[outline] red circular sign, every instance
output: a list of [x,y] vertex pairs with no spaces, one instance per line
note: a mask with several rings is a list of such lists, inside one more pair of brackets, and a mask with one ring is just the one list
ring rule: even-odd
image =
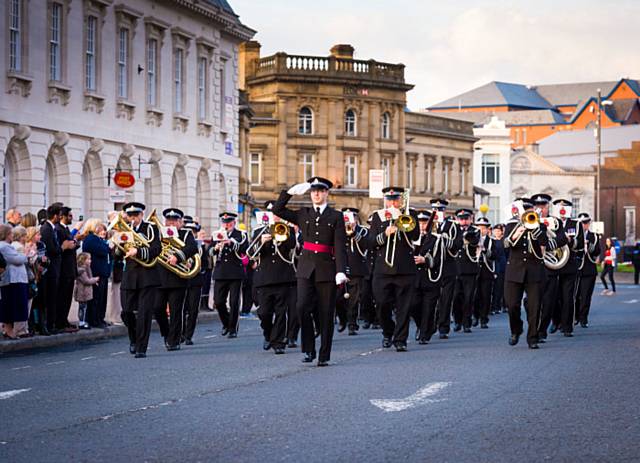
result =
[[115,174],[113,179],[115,184],[119,187],[124,188],[128,188],[132,187],[135,183],[135,177],[131,173],[122,171]]

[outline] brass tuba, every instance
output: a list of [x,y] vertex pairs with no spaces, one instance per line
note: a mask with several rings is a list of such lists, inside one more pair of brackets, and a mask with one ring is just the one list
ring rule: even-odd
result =
[[[568,245],[552,250],[545,249],[543,258],[545,267],[551,270],[558,270],[565,266],[570,257],[570,251]],[[556,232],[559,227],[559,219],[550,216],[545,218],[541,218],[540,222],[544,224],[547,228],[547,235],[549,239],[556,239]]]
[[[175,266],[169,263],[169,259],[184,247],[185,243],[177,236],[165,236],[161,233],[161,243],[162,249],[160,254],[157,258],[158,263],[181,278],[190,279],[199,273],[201,265],[201,257],[199,253],[188,259],[182,262],[178,262]],[[156,209],[154,209],[146,220],[157,226],[160,231],[164,228],[157,214]]]
[[[108,226],[107,231],[113,230],[117,232],[111,239],[117,249],[118,249],[125,254],[132,248],[149,248],[150,244],[148,240],[141,235],[135,232],[131,226],[125,221],[121,213],[118,213],[117,215]],[[145,262],[135,257],[130,258],[140,265],[146,268],[150,268],[154,266],[156,262],[156,258],[151,262]]]

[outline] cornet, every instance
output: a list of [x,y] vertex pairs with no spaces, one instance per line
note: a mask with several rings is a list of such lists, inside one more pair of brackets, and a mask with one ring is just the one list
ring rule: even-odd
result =
[[405,233],[408,233],[414,230],[416,226],[416,221],[414,217],[410,215],[409,203],[410,199],[409,192],[405,191],[403,195],[405,199],[405,210],[404,214],[399,215],[394,222],[394,225],[398,230],[393,236],[388,238],[385,251],[385,262],[389,267],[393,267],[395,259],[395,254],[398,237],[398,232],[401,231]]

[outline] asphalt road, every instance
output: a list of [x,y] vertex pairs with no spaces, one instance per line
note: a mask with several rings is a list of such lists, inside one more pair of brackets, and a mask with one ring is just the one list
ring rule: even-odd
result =
[[456,334],[446,341],[434,340],[428,347],[412,342],[406,354],[380,348],[381,332],[362,329],[357,337],[336,334],[331,367],[323,368],[302,364],[299,350],[280,356],[262,350],[258,321],[242,320],[238,339],[221,338],[217,321],[199,325],[194,344],[176,352],[165,352],[157,331],[153,334],[148,358],[133,360],[124,337],[87,345],[0,356],[0,462],[133,461],[262,461],[403,461],[420,462],[639,461],[640,415],[640,289],[621,285],[616,298],[595,296],[589,329],[577,328],[574,339],[553,335],[537,352],[528,349],[523,339],[517,347],[508,346],[507,315],[494,316],[488,330],[475,329],[471,334]]

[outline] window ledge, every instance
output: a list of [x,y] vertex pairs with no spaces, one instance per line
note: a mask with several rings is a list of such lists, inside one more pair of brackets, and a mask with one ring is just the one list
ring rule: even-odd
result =
[[188,125],[190,120],[189,117],[179,113],[174,113],[173,118],[173,130],[178,130],[184,133],[185,132],[187,131]]
[[71,87],[57,81],[49,81],[48,86],[48,102],[60,104],[65,106],[69,103]]
[[163,119],[164,113],[163,111],[155,107],[148,106],[146,109],[146,121],[147,125],[154,127],[160,127],[162,123]]
[[86,111],[92,111],[98,114],[102,113],[104,106],[105,100],[105,96],[96,93],[92,91],[84,91],[84,102],[83,109]]
[[209,137],[210,136],[212,132],[213,124],[211,121],[203,120],[199,120],[197,125],[198,129],[198,135],[203,136]]
[[123,118],[128,120],[132,120],[134,116],[135,112],[136,106],[135,104],[127,100],[122,99],[118,99],[116,103],[116,118]]
[[24,97],[28,97],[31,91],[33,78],[27,75],[17,71],[7,71],[7,93],[12,94],[20,95]]

